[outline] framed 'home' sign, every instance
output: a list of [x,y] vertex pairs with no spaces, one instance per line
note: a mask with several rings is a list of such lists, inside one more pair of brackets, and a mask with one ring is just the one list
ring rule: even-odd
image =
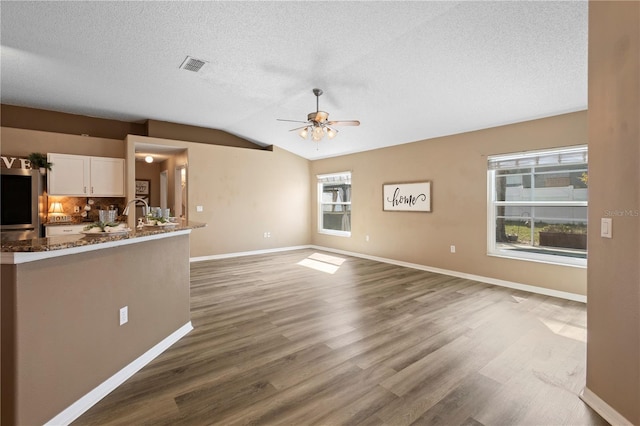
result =
[[427,212],[431,212],[431,182],[427,181],[426,182],[385,184],[383,186],[383,211],[402,211]]

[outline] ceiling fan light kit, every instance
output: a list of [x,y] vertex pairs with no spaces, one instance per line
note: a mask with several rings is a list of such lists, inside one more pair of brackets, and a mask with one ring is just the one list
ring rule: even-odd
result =
[[312,134],[312,138],[314,141],[318,141],[322,139],[324,136],[324,128],[320,126],[317,126],[313,128]]
[[307,138],[310,132],[311,134],[311,139],[315,141],[319,141],[325,136],[325,132],[329,139],[333,139],[337,134],[337,130],[331,128],[327,126],[318,125],[320,126],[307,126],[302,128],[299,133],[299,136],[304,139],[308,139]]
[[319,96],[323,94],[322,90],[314,87],[313,92],[316,97],[316,111],[312,112],[307,115],[307,122],[303,121],[282,119],[276,119],[279,121],[286,121],[291,122],[304,123],[305,126],[289,130],[292,131],[300,130],[298,134],[301,138],[306,139],[311,134],[311,140],[318,142],[323,139],[326,133],[329,139],[333,139],[337,135],[338,131],[332,127],[340,125],[359,126],[360,122],[357,120],[335,121],[328,121],[329,112],[319,111]]

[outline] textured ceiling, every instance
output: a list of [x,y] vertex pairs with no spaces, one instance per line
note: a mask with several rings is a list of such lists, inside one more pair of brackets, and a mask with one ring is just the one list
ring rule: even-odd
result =
[[[1,103],[128,121],[152,119],[220,129],[264,145],[275,145],[309,159],[334,156],[585,109],[587,105],[587,23],[588,5],[587,1],[343,2],[189,2],[183,1],[161,2],[1,2]],[[314,86],[325,90],[319,105],[335,120],[361,120],[361,127],[340,127],[338,137],[318,143],[303,140],[294,132],[287,132],[297,123],[278,122],[276,118],[303,120],[315,109]],[[178,69],[187,55],[209,61],[199,73]]]

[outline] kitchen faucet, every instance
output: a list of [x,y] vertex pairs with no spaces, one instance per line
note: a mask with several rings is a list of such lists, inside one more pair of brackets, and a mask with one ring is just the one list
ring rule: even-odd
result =
[[146,209],[144,212],[145,216],[149,211],[149,206],[147,202],[143,199],[141,198],[134,198],[127,203],[122,215],[128,216],[129,211],[130,207],[130,204],[140,201],[141,202],[145,205]]

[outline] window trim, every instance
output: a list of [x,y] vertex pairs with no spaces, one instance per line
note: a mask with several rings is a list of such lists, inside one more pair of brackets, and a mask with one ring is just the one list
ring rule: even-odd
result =
[[336,178],[348,175],[350,181],[352,177],[351,171],[345,171],[334,173],[316,175],[317,181],[317,232],[321,234],[344,237],[351,237],[351,231],[342,231],[326,229],[323,228],[324,223],[323,216],[323,205],[338,204],[351,206],[351,201],[338,203],[323,203],[322,199],[323,189],[323,184],[329,182],[329,179]]
[[[582,145],[563,148],[557,148],[500,155],[489,155],[487,161],[487,252],[488,256],[566,266],[582,268],[587,268],[587,258],[579,258],[568,256],[537,253],[523,251],[517,252],[510,250],[502,250],[498,248],[496,238],[496,206],[534,205],[538,207],[552,206],[557,207],[588,207],[588,201],[495,201],[496,193],[495,188],[496,172],[502,168],[490,166],[492,162],[526,159],[557,153],[561,155],[565,153],[570,154],[585,151],[585,161],[588,167],[588,154],[587,145]],[[535,167],[535,165],[524,165],[516,164],[516,168],[526,168]],[[561,160],[559,165],[563,164]],[[540,164],[544,166],[548,164]],[[504,167],[503,169],[512,167]]]

